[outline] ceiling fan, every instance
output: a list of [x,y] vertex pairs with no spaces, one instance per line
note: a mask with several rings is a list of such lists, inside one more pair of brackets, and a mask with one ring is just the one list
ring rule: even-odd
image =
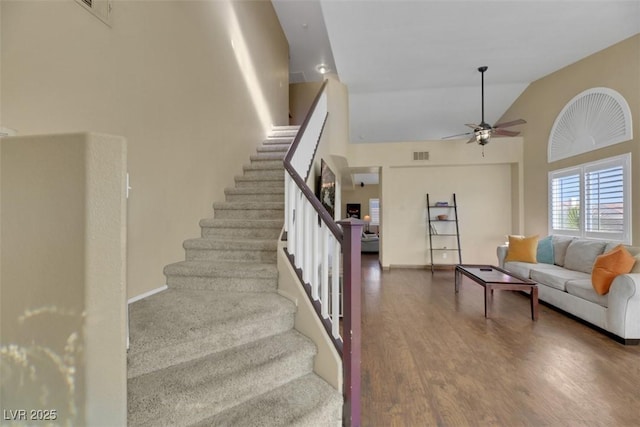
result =
[[526,123],[524,119],[519,119],[503,123],[500,123],[493,126],[485,122],[484,117],[484,73],[489,68],[486,66],[482,66],[477,69],[481,73],[482,95],[481,101],[482,103],[482,118],[479,125],[473,124],[467,124],[465,125],[473,129],[473,131],[455,135],[448,136],[441,139],[445,139],[456,138],[461,136],[472,135],[466,143],[477,142],[479,145],[484,146],[489,142],[492,135],[499,136],[516,136],[520,134],[520,132],[507,130],[505,128]]

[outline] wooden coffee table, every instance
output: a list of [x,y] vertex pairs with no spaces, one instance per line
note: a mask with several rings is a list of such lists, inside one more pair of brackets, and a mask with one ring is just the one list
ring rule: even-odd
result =
[[536,282],[519,277],[499,267],[488,265],[465,265],[461,264],[456,266],[455,271],[455,292],[458,293],[460,284],[463,275],[469,278],[485,288],[485,299],[484,303],[485,313],[485,317],[488,317],[488,310],[490,303],[490,295],[492,296],[494,290],[504,290],[529,291],[531,306],[531,312],[532,320],[537,320],[538,316],[538,288]]

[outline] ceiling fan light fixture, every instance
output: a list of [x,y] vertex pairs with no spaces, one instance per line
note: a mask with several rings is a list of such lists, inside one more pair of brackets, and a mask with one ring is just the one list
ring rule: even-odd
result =
[[479,128],[474,131],[476,140],[479,145],[485,145],[489,142],[491,134],[491,129],[483,129]]

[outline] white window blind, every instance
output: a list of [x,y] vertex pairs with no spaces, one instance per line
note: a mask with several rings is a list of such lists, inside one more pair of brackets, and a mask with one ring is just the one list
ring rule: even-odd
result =
[[631,243],[631,208],[630,203],[631,185],[629,177],[631,154],[624,155],[549,173],[549,213],[550,233],[619,241],[625,243]]
[[626,216],[625,204],[628,203],[625,196],[625,187],[628,186],[625,179],[625,169],[624,164],[618,161],[609,161],[585,166],[584,178],[585,198],[585,234],[589,237],[597,237],[615,240],[626,240],[626,231],[629,222]]
[[378,198],[374,199],[369,199],[369,212],[371,219],[370,225],[379,225],[379,224],[380,203]]
[[580,175],[573,170],[569,170],[551,179],[551,213],[552,231],[557,232],[562,231],[574,233],[580,231]]

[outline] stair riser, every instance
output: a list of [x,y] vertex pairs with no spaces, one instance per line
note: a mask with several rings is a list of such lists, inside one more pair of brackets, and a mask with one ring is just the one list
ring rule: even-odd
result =
[[259,156],[262,153],[280,153],[284,156],[288,150],[290,146],[290,144],[271,144],[269,145],[263,145],[257,148],[257,152]]
[[268,137],[268,139],[277,138],[287,137],[290,138],[295,138],[296,134],[297,134],[298,130],[288,129],[284,129],[282,130],[276,130],[272,131]]
[[275,202],[284,203],[284,194],[259,194],[226,194],[225,198],[227,202]]
[[276,262],[276,251],[265,251],[233,250],[205,249],[186,249],[186,261],[202,261],[206,260],[217,261],[266,262]]
[[273,142],[285,142],[292,143],[295,138],[295,132],[285,131],[284,132],[280,132],[276,134],[273,134],[267,137],[267,139],[262,143]]
[[274,292],[277,288],[277,278],[268,279],[258,278],[241,278],[219,277],[176,276],[167,276],[167,285],[172,288],[179,289],[188,289],[205,290],[225,292]]
[[233,324],[228,329],[198,340],[186,341],[178,345],[161,347],[128,358],[128,378],[132,378],[177,364],[197,359],[204,356],[231,348],[286,331],[293,327],[294,318],[292,313],[272,318],[267,322],[263,321]]
[[274,161],[278,161],[281,163],[284,159],[287,153],[283,151],[281,152],[259,152],[258,154],[250,156],[251,162]]
[[209,238],[220,238],[222,239],[230,237],[243,239],[247,238],[261,240],[276,240],[280,237],[281,229],[263,228],[264,229],[256,228],[232,228],[210,227],[203,227],[201,233],[202,237]]
[[284,168],[274,170],[272,169],[249,170],[245,170],[243,174],[246,177],[256,178],[265,179],[263,178],[272,179],[284,179]]
[[250,188],[254,187],[258,188],[262,187],[273,188],[284,188],[284,174],[281,179],[271,180],[264,180],[236,181],[236,188]]
[[284,210],[257,209],[253,210],[227,209],[214,209],[214,217],[220,219],[284,219]]
[[283,170],[284,170],[283,161],[279,159],[263,159],[253,160],[252,158],[251,162],[251,166],[253,167],[268,168],[268,169],[277,168]]

